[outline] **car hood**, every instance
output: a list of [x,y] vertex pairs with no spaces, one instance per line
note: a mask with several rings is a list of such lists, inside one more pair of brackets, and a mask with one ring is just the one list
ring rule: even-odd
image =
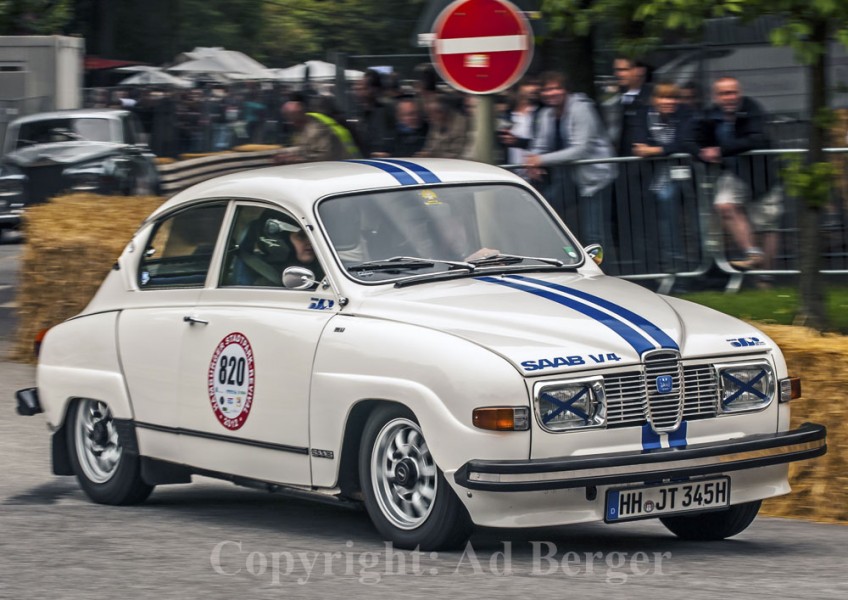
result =
[[102,142],[81,141],[79,142],[67,142],[48,144],[40,144],[19,149],[6,155],[5,159],[22,168],[51,165],[71,165],[101,158],[115,153],[122,145],[108,142]]
[[751,325],[713,310],[682,300],[658,295],[640,286],[614,277],[576,274],[534,274],[526,275],[482,276],[432,284],[421,284],[400,288],[384,289],[364,300],[356,310],[357,315],[405,322],[446,332],[485,347],[504,357],[523,373],[536,375],[571,371],[606,365],[617,366],[639,363],[644,352],[665,348],[679,350],[683,357],[710,356],[765,350],[773,346],[772,341]]

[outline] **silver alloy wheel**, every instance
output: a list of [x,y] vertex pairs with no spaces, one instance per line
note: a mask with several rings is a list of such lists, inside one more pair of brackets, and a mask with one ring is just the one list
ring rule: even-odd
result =
[[104,402],[89,400],[81,400],[77,408],[75,428],[75,441],[76,451],[80,466],[87,479],[94,483],[101,484],[110,480],[116,472],[122,455],[122,449],[111,413]]
[[371,454],[371,478],[376,500],[384,516],[395,526],[409,531],[423,524],[432,510],[438,487],[437,468],[418,425],[407,418],[395,418],[385,424],[376,437]]

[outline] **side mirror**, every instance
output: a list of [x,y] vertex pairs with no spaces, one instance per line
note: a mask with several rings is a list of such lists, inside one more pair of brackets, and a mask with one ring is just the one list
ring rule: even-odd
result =
[[310,270],[303,267],[293,266],[285,269],[282,276],[282,281],[283,285],[286,289],[299,290],[307,290],[319,284],[315,279],[314,273]]
[[601,265],[603,261],[604,257],[603,248],[600,244],[592,244],[583,248],[587,253],[597,265]]

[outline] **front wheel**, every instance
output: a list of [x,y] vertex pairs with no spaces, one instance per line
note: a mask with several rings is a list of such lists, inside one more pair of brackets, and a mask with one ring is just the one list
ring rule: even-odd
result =
[[761,500],[732,506],[723,510],[686,516],[677,516],[661,518],[663,525],[678,537],[687,540],[709,541],[720,540],[739,534],[751,524],[757,515],[761,505]]
[[78,401],[69,409],[68,428],[68,449],[73,469],[84,492],[96,503],[114,505],[126,505],[139,503],[145,500],[153,490],[153,486],[147,484],[141,479],[139,457],[125,452],[109,408],[104,402],[84,399]]
[[419,426],[412,413],[401,406],[385,406],[376,410],[370,415],[363,432],[359,461],[360,480],[368,513],[380,533],[400,548],[431,550],[460,547],[471,534],[472,524],[465,508],[450,487],[435,463]]

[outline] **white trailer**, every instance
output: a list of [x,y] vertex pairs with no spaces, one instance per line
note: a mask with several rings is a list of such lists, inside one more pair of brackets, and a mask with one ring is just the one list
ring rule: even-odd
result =
[[0,36],[0,139],[4,136],[7,123],[17,117],[38,112],[81,107],[81,97],[85,43],[84,38],[61,36]]

